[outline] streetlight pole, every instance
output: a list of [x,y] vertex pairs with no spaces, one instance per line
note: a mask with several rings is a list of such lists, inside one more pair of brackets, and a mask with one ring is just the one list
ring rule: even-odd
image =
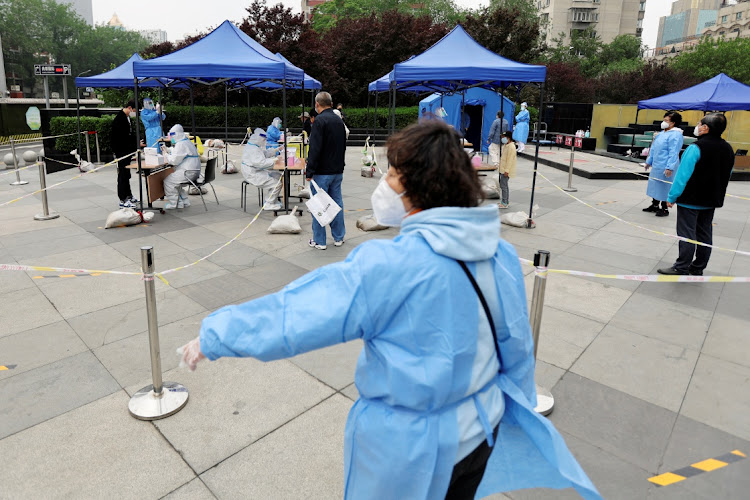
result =
[[[74,80],[74,82],[76,93],[76,105],[77,127],[77,138],[78,142],[77,151],[80,157],[81,153],[81,149],[80,118],[80,110],[79,89]],[[81,77],[81,76],[91,72],[91,70],[87,70],[79,74],[78,74],[76,78]]]

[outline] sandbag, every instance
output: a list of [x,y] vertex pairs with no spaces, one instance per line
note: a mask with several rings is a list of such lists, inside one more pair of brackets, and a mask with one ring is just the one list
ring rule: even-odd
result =
[[239,170],[237,168],[233,160],[227,160],[225,164],[221,167],[221,173],[224,174],[231,174],[238,173]]
[[297,234],[301,232],[301,227],[297,216],[295,215],[297,211],[297,206],[295,206],[290,214],[276,217],[269,227],[267,232],[273,234]]
[[358,218],[356,222],[356,227],[363,231],[377,231],[381,230],[388,229],[388,226],[384,226],[379,224],[373,215],[369,215]]
[[485,176],[480,178],[483,193],[486,199],[500,199],[500,190],[498,180],[494,177]]
[[144,212],[142,217],[139,212],[131,208],[122,208],[109,214],[106,220],[105,229],[139,224],[142,222],[147,222],[152,220],[154,216],[154,212]]
[[[206,187],[202,186],[198,188],[191,186],[188,190],[188,194],[191,195],[198,195],[201,193],[206,195],[208,191]],[[200,192],[197,190],[200,189]]]
[[[518,212],[506,213],[500,215],[501,223],[515,227],[527,227],[527,222],[529,218],[528,214],[522,211]],[[534,205],[532,212],[532,217],[531,228],[535,227],[535,224],[533,220],[533,216],[538,209],[538,205]]]

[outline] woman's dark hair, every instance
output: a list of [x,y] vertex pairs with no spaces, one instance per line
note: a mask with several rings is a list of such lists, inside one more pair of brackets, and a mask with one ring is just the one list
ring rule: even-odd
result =
[[665,118],[669,118],[671,122],[675,124],[675,126],[679,125],[682,121],[682,117],[680,113],[673,111],[668,111],[664,116]]
[[512,133],[511,131],[507,131],[503,133],[502,136],[507,137],[511,142],[512,140]]
[[446,206],[467,207],[477,207],[483,195],[477,174],[461,145],[459,136],[455,130],[441,121],[430,120],[411,125],[389,138],[386,144],[388,161],[401,177],[401,181],[410,200],[416,208],[427,209]]
[[721,113],[713,113],[705,115],[701,120],[701,123],[708,126],[709,130],[709,135],[720,137],[725,130],[727,125],[727,121],[725,115]]

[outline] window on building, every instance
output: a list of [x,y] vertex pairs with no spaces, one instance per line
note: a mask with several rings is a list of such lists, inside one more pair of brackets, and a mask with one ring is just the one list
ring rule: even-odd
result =
[[541,22],[543,23],[547,23],[549,19],[549,14],[547,13],[545,13],[541,15]]
[[737,14],[736,12],[736,20],[741,20],[742,18],[742,12],[738,12]]
[[639,10],[645,12],[646,8],[646,4],[645,0],[643,1],[641,1],[640,4]]
[[723,31],[719,32],[719,34],[720,36],[724,36],[725,35],[725,31]]
[[726,23],[728,19],[728,15],[725,15],[721,17],[721,23]]
[[643,20],[641,19],[640,18],[637,22],[637,28],[642,28],[643,26]]

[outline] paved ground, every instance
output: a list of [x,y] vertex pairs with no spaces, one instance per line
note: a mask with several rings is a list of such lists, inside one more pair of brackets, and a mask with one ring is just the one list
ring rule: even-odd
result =
[[[197,334],[201,319],[215,308],[272,292],[312,269],[344,258],[357,244],[369,238],[390,238],[397,232],[362,233],[355,228],[356,219],[369,211],[346,213],[347,244],[322,251],[309,249],[310,215],[302,216],[303,235],[268,235],[265,230],[273,218],[265,213],[240,239],[201,264],[170,275],[169,286],[156,281],[164,378],[185,384],[191,393],[187,408],[167,419],[151,423],[134,420],[127,412],[128,396],[150,382],[143,285],[137,277],[113,275],[62,277],[36,272],[0,272],[0,498],[339,498],[342,493],[343,432],[346,415],[357,395],[353,380],[358,341],[274,363],[232,359],[203,364],[195,374],[178,369],[174,350]],[[644,283],[549,276],[536,375],[539,383],[552,389],[557,404],[551,418],[606,499],[744,499],[750,486],[750,460],[743,460],[662,488],[646,479],[737,450],[750,454],[750,343],[749,284]],[[42,209],[36,195],[0,209],[0,263],[138,271],[141,245],[153,244],[159,271],[192,262],[235,236],[252,217],[239,209],[240,175],[220,175],[215,184],[221,205],[210,201],[208,213],[194,196],[191,208],[157,216],[152,224],[103,230],[105,217],[116,208],[114,169],[105,169],[50,191],[50,206],[63,217],[42,223],[31,218]],[[537,228],[532,230],[503,227],[502,235],[529,259],[537,248],[552,251],[552,268],[623,274],[648,274],[673,262],[677,249],[674,240],[628,226],[580,204],[539,178]],[[675,217],[657,218],[640,211],[647,203],[644,182],[576,179],[577,195],[603,210],[657,230],[673,232]],[[750,250],[749,201],[730,198],[715,218],[716,245]],[[358,176],[359,148],[351,148],[344,186],[345,209],[367,209],[376,180]],[[707,271],[720,275],[750,276],[750,258],[716,250]],[[511,180],[511,211],[528,208],[531,163],[520,160],[518,177]],[[37,188],[36,173],[25,173],[29,186],[9,187],[13,174],[0,176],[0,204]],[[574,492],[538,491],[511,492],[510,499],[575,498]],[[562,186],[567,174],[542,166],[540,171]],[[732,182],[728,191],[748,197],[750,185]],[[50,175],[49,184],[71,177],[73,170]],[[249,206],[258,207],[251,190]]]

